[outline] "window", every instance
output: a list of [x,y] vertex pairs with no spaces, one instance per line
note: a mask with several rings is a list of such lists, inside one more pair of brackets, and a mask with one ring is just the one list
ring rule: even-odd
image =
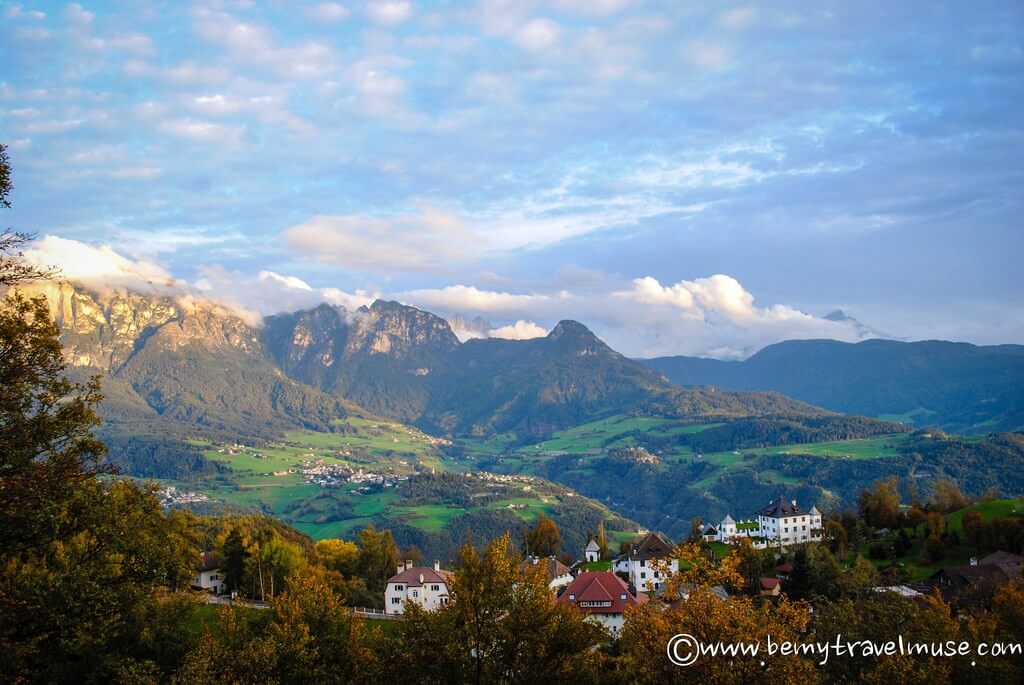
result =
[[431,585],[431,591],[437,592],[440,588],[439,585],[434,584],[436,585]]
[[391,604],[396,605],[401,603],[401,598],[399,597],[392,597],[391,600]]
[[572,601],[573,601],[576,599],[576,595],[574,594],[570,594],[569,596],[569,600]]
[[396,585],[395,588],[396,591],[403,591],[404,586],[402,585]]
[[643,579],[644,579],[648,576],[646,576],[646,572],[641,572],[640,574],[640,578]]
[[412,597],[414,598],[418,598],[418,590],[412,590]]

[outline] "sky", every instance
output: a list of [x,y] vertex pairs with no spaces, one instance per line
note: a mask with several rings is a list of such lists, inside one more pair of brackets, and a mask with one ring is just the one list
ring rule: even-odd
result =
[[742,359],[767,344],[790,338],[953,339],[985,344],[1024,341],[1024,4],[1017,2],[776,1],[759,3],[621,0],[344,1],[40,2],[0,3],[0,142],[8,146],[15,187],[0,225],[40,235],[30,256],[94,287],[160,287],[203,296],[259,315],[327,302],[353,309],[383,296],[449,316],[459,335],[525,338],[543,335],[561,319],[578,319],[625,355],[682,354]]

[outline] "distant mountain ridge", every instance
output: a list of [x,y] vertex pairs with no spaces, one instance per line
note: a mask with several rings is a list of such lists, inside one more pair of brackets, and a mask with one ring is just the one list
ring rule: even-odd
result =
[[770,390],[839,412],[896,419],[922,426],[937,426],[951,432],[992,432],[1024,429],[1024,345],[981,346],[941,341],[904,342],[889,340],[869,340],[851,344],[831,340],[793,340],[771,345],[744,361],[727,361],[681,356],[640,360],[680,386],[710,386],[737,391]]
[[329,305],[265,318],[261,327],[251,325],[231,311],[207,302],[121,292],[99,293],[66,284],[44,283],[31,291],[46,294],[65,341],[67,361],[85,373],[96,370],[106,373],[107,416],[123,422],[168,420],[212,431],[236,430],[261,436],[296,427],[329,429],[333,419],[355,412],[411,423],[437,435],[487,435],[504,432],[535,436],[599,417],[625,412],[699,418],[776,415],[805,416],[823,415],[822,410],[774,393],[741,393],[680,389],[654,371],[614,351],[579,322],[561,321],[547,337],[522,341],[483,339],[460,342],[445,319],[413,307],[381,300],[353,312]]

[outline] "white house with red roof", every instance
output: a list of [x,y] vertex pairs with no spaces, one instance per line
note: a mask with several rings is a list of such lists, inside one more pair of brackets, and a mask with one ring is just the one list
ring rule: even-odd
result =
[[432,567],[416,567],[408,560],[398,566],[397,574],[389,579],[385,591],[385,613],[392,615],[404,614],[405,602],[414,602],[429,611],[448,603],[449,595],[447,572],[441,569],[437,560]]
[[645,604],[648,600],[646,595],[634,591],[620,578],[611,572],[597,572],[583,571],[560,594],[557,601],[572,606],[586,614],[587,618],[599,622],[615,636],[620,632],[624,624],[624,615],[627,608]]

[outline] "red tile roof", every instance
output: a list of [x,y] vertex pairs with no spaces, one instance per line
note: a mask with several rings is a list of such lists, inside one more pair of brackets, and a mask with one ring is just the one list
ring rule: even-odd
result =
[[579,574],[564,590],[558,599],[559,602],[572,605],[587,613],[622,614],[627,607],[642,605],[648,601],[647,596],[641,593],[631,593],[629,587],[621,578],[610,572],[594,572],[586,571]]
[[447,584],[446,572],[442,571],[439,572],[429,567],[411,567],[392,577],[388,581],[388,583],[400,583],[409,586],[420,586],[426,584],[433,584],[442,583]]

